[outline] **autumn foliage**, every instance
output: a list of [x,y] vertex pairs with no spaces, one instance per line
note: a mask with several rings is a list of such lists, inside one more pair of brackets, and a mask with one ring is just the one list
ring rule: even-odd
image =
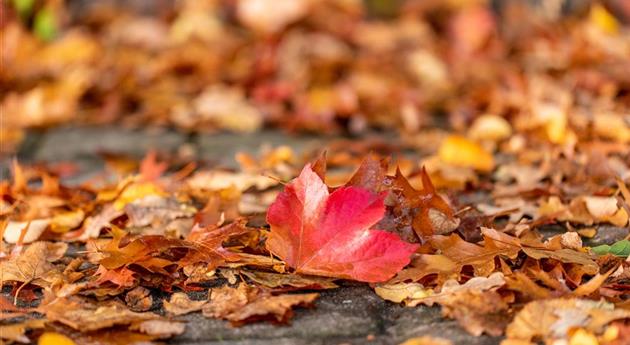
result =
[[[2,1],[0,19],[2,42],[0,152],[18,157],[3,157],[0,171],[10,172],[0,183],[0,344],[154,344],[186,333],[186,314],[213,319],[223,327],[240,327],[262,321],[285,327],[345,289],[360,287],[389,311],[439,306],[443,318],[453,320],[468,334],[506,345],[624,345],[630,343],[630,28],[630,10],[624,1],[596,0],[564,19],[562,1],[540,1],[534,10],[524,1],[487,1],[187,0],[170,2],[157,16],[142,16],[114,8],[99,8],[83,16],[71,15],[65,1]],[[99,147],[70,152],[77,161],[32,161],[52,146],[39,130],[58,125],[114,125],[111,147],[125,146],[123,130],[140,135],[166,130],[184,142],[179,147],[129,148],[129,155]],[[406,340],[384,328],[394,320],[379,316],[378,334],[365,337],[384,343],[447,345],[452,341],[428,336]],[[227,146],[220,131],[239,138],[232,165],[225,163]],[[84,170],[102,161],[103,169]]]

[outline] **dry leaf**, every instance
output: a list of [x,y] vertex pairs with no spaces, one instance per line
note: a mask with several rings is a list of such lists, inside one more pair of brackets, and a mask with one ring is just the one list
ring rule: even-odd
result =
[[27,247],[23,252],[4,261],[0,261],[1,282],[13,281],[33,284],[41,286],[48,286],[56,277],[60,273],[53,263],[63,257],[68,247],[67,243],[59,242],[35,242]]
[[581,327],[595,333],[601,332],[606,325],[615,320],[630,318],[630,312],[625,310],[617,309],[610,303],[576,299],[552,299],[531,302],[518,312],[506,330],[506,336],[511,339],[531,340],[533,338],[542,337],[546,339],[560,339],[568,337],[567,331],[573,327]]
[[172,294],[169,301],[163,301],[163,305],[165,310],[170,314],[175,315],[182,315],[201,310],[203,306],[208,302],[206,301],[195,301],[190,299],[187,294],[180,292]]
[[292,315],[292,307],[297,306],[310,306],[319,295],[314,293],[289,295],[287,294],[274,296],[255,287],[251,287],[245,284],[240,284],[235,288],[226,286],[219,288],[212,289],[210,295],[210,301],[203,308],[203,314],[207,317],[223,318],[229,321],[234,325],[240,325],[249,321],[263,319],[268,319],[277,323],[284,323],[288,322]]

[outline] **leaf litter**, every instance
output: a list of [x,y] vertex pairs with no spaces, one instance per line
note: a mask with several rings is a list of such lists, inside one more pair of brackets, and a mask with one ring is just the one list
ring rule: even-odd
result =
[[[105,153],[107,179],[67,187],[61,179],[75,169],[68,165],[11,163],[11,179],[2,179],[0,271],[2,288],[0,334],[2,343],[77,344],[124,344],[157,342],[184,333],[186,325],[178,316],[194,312],[239,326],[258,321],[288,324],[295,309],[317,307],[318,291],[342,287],[349,282],[369,284],[382,299],[411,308],[440,305],[443,317],[453,319],[471,335],[503,336],[502,344],[627,344],[630,340],[628,237],[630,206],[630,102],[628,9],[598,2],[567,18],[550,8],[533,9],[521,2],[509,2],[494,11],[487,1],[406,3],[397,8],[374,8],[360,1],[231,1],[180,1],[163,17],[142,17],[114,7],[70,20],[63,2],[45,1],[34,7],[26,2],[3,3],[4,71],[0,146],[4,153],[14,152],[28,130],[68,123],[168,126],[191,132],[231,131],[250,134],[270,125],[292,132],[331,133],[354,136],[351,140],[326,140],[327,155],[313,149],[299,155],[287,146],[261,148],[260,154],[236,153],[237,170],[150,150],[141,162]],[[404,344],[450,344],[449,340],[425,336],[407,340]],[[611,227],[625,230],[625,237],[602,241]],[[393,140],[374,139],[373,132],[397,134]]]

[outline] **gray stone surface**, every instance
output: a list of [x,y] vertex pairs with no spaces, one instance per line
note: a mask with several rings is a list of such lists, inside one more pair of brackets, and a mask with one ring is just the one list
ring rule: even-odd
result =
[[160,129],[155,129],[144,131],[135,130],[106,126],[96,127],[68,127],[53,129],[42,138],[33,157],[34,160],[53,161],[95,158],[99,152],[107,152],[125,154],[141,157],[150,149],[156,149],[162,151],[174,151],[186,141],[186,136],[177,132]]
[[231,327],[228,322],[205,318],[199,314],[192,314],[182,317],[188,324],[187,332],[171,341],[174,344],[315,344],[398,344],[410,338],[428,335],[451,339],[454,344],[489,345],[499,344],[499,339],[485,336],[479,337],[471,337],[453,321],[444,320],[440,315],[439,307],[421,307],[408,308],[382,300],[366,285],[340,287],[336,290],[324,291],[313,309],[297,309],[290,326],[277,326],[267,323],[256,323],[237,328]]
[[630,231],[629,227],[622,228],[609,225],[602,225],[597,227],[597,235],[593,238],[584,240],[584,244],[590,246],[596,246],[604,244],[612,244],[625,238],[629,235]]
[[200,160],[201,159],[212,161],[228,167],[235,167],[234,155],[238,152],[246,152],[257,153],[265,145],[277,146],[280,145],[288,145],[298,153],[304,152],[305,150],[317,148],[326,141],[322,137],[308,136],[298,136],[290,135],[278,130],[266,130],[255,134],[241,135],[230,133],[204,134],[200,134],[196,141]]

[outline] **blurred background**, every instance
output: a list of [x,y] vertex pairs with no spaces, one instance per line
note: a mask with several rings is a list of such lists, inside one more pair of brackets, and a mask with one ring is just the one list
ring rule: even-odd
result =
[[391,0],[166,0],[100,1],[72,0],[3,0],[0,18],[2,41],[0,83],[1,107],[0,148],[5,155],[14,153],[28,133],[63,124],[92,125],[112,124],[132,128],[164,127],[205,135],[224,131],[248,134],[266,127],[297,133],[318,133],[359,136],[367,132],[391,132],[410,138],[428,128],[445,128],[459,132],[472,131],[479,116],[491,114],[494,127],[508,121],[516,132],[534,133],[535,138],[557,144],[574,143],[576,136],[598,136],[622,142],[630,141],[629,113],[630,99],[630,38],[626,25],[630,20],[630,1],[546,0],[531,1],[505,0]]

